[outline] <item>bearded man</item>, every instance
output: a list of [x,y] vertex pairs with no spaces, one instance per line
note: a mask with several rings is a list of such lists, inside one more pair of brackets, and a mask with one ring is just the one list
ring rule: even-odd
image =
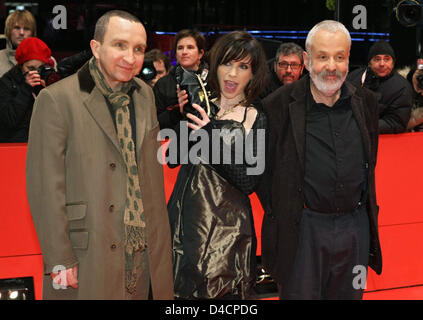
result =
[[347,29],[339,22],[329,20],[318,23],[308,34],[304,62],[309,74],[289,86],[283,86],[267,97],[263,102],[269,121],[269,147],[265,175],[257,192],[265,211],[262,229],[262,255],[264,266],[279,285],[279,295],[281,299],[361,299],[365,285],[365,278],[357,279],[358,272],[365,276],[368,265],[381,274],[382,262],[378,231],[378,207],[376,203],[375,174],[378,140],[378,104],[375,95],[365,88],[357,87],[345,81],[348,71],[351,38]]

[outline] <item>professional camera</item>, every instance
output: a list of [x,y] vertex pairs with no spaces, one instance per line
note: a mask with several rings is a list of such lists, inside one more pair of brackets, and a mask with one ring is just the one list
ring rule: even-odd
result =
[[179,86],[180,90],[186,90],[188,97],[188,103],[184,106],[183,111],[184,115],[190,113],[200,118],[201,118],[199,112],[191,105],[194,103],[200,105],[206,112],[209,117],[213,117],[218,111],[218,107],[213,103],[209,99],[208,93],[205,87],[206,85],[200,75],[192,71],[187,70],[178,65],[175,70],[176,80]]
[[416,79],[418,88],[423,90],[423,59],[418,59],[417,62],[417,70]]
[[416,25],[421,20],[422,12],[422,6],[418,0],[400,0],[394,9],[395,14],[397,19],[399,23],[406,27],[412,27]]
[[140,78],[146,82],[148,82],[152,80],[156,77],[157,73],[156,69],[155,69],[153,61],[150,59],[145,59],[143,65],[143,66],[138,76]]

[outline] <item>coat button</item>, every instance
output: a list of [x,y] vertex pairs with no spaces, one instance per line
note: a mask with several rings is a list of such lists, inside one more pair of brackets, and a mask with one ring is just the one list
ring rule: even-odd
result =
[[112,212],[114,211],[114,205],[110,205],[109,207],[109,211]]
[[112,244],[110,248],[112,249],[110,250],[115,250],[117,248],[116,244]]
[[112,170],[114,170],[116,168],[116,164],[114,163],[110,163],[110,165],[109,165]]

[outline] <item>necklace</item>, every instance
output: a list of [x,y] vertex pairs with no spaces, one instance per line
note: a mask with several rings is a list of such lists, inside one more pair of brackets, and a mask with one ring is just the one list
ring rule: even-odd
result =
[[245,103],[246,100],[244,99],[238,102],[238,103],[226,110],[220,115],[216,115],[215,118],[215,119],[219,120],[225,116],[226,115],[232,112],[234,109],[235,108],[240,105],[244,103]]

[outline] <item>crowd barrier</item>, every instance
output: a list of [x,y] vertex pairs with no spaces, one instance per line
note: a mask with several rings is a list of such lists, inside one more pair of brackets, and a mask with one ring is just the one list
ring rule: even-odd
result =
[[[421,238],[423,234],[423,203],[420,188],[423,182],[423,133],[408,133],[399,135],[384,135],[380,137],[376,174],[377,200],[380,207],[379,218],[379,228],[383,259],[383,273],[378,277],[373,271],[369,271],[366,291],[371,291],[405,287],[410,286],[423,285],[423,242]],[[29,209],[26,196],[25,171],[26,144],[0,144],[0,279],[27,277],[34,277],[35,299],[42,299],[42,257]],[[258,244],[257,255],[261,253],[260,235],[263,210],[255,194],[251,195]],[[165,166],[164,170],[166,197],[169,198],[179,169],[171,169]]]

